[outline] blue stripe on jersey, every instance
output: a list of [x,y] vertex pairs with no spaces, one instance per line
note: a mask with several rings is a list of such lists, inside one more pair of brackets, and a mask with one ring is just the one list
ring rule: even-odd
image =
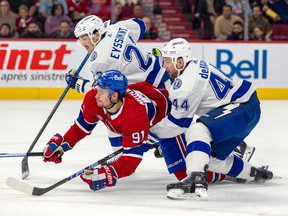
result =
[[173,79],[172,79],[169,74],[165,69],[164,75],[163,75],[161,80],[158,86],[156,87],[159,88],[165,88],[165,82],[168,80],[170,80],[171,85],[173,83]]
[[148,151],[151,147],[151,145],[147,144],[143,144],[139,146],[138,146],[128,149],[124,149],[123,153],[124,155],[127,154],[133,154],[143,156],[144,153]]
[[97,124],[98,123],[89,123],[84,119],[83,115],[82,110],[81,110],[78,117],[76,121],[89,133],[92,131]]
[[219,174],[218,173],[214,173],[214,180],[211,182],[213,183],[217,182],[219,179]]
[[148,103],[146,104],[148,112],[148,116],[151,126],[152,124],[152,122],[154,118],[156,113],[156,109],[153,103],[151,102],[152,103]]
[[158,74],[161,68],[159,58],[158,56],[153,56],[156,58],[154,62],[154,66],[152,70],[153,71],[150,71],[145,81],[151,83],[153,85]]
[[234,159],[233,164],[230,170],[227,174],[227,175],[232,177],[236,177],[240,174],[243,169],[244,164],[242,159],[239,157],[235,155],[234,154]]
[[210,156],[211,154],[211,150],[210,145],[207,144],[207,143],[200,141],[195,141],[187,145],[186,151],[186,155],[187,155],[192,152],[195,151],[200,151],[205,153]]
[[146,28],[145,24],[142,20],[137,18],[133,18],[132,20],[134,21],[139,25],[140,29],[140,35],[138,39],[139,40],[142,38],[146,30]]
[[172,122],[178,126],[184,128],[182,127],[188,128],[190,125],[193,119],[194,118],[183,118],[177,119],[172,116],[172,114],[168,114],[167,118]]
[[232,95],[230,103],[231,102],[232,102],[243,96],[247,93],[249,89],[252,84],[252,83],[246,80],[243,80],[242,84],[241,85],[236,92]]
[[111,145],[113,147],[118,147],[122,146],[122,136],[118,136],[120,137],[108,137]]

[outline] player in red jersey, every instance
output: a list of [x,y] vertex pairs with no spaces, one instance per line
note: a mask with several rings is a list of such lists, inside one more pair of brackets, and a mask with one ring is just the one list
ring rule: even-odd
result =
[[51,140],[47,143],[44,155],[44,161],[49,161],[57,163],[61,163],[61,158],[63,153],[73,148],[78,141],[89,135],[100,120],[112,131],[122,135],[122,146],[124,149],[123,153],[116,162],[91,171],[90,176],[88,170],[81,178],[89,185],[92,190],[98,190],[106,187],[115,186],[117,179],[127,176],[133,173],[141,161],[144,152],[148,151],[152,146],[146,143],[150,127],[154,125],[167,115],[168,109],[168,103],[167,99],[168,93],[165,89],[161,90],[154,87],[150,84],[145,82],[129,85],[129,89],[127,89],[128,82],[126,77],[116,70],[109,70],[104,73],[98,78],[94,84],[94,88],[87,93],[82,104],[80,113],[73,126],[67,131],[63,137],[58,134],[54,135]]

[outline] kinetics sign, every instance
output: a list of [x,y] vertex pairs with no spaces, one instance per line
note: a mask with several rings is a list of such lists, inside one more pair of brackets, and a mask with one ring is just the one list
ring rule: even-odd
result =
[[63,64],[63,60],[65,56],[71,54],[71,50],[67,49],[66,43],[59,46],[60,47],[53,50],[49,49],[40,49],[30,50],[29,47],[22,49],[14,49],[9,47],[9,43],[0,43],[0,70],[47,70],[50,68],[54,70],[67,70],[68,64]]
[[20,41],[0,41],[0,87],[26,87],[55,88],[66,87],[65,77],[65,73],[69,71],[69,69],[78,68],[82,58],[86,55],[85,51],[78,46],[77,43],[70,41],[57,42],[57,41],[25,41],[20,40]]

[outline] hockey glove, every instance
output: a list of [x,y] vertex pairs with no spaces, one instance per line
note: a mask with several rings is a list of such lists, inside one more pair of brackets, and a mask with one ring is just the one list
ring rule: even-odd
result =
[[65,75],[66,84],[70,84],[71,88],[76,90],[78,92],[84,94],[85,92],[85,86],[89,81],[90,80],[83,79],[83,78],[79,76],[75,77],[74,75],[76,72],[76,70],[72,69]]
[[46,162],[53,162],[57,164],[62,162],[62,156],[64,153],[64,152],[69,150],[72,149],[68,142],[65,142],[63,137],[59,134],[55,134],[46,145],[44,148],[44,157],[43,161]]
[[84,171],[84,172],[85,173],[80,176],[83,181],[88,184],[91,190],[96,191],[103,189],[106,187],[111,187],[116,185],[117,181],[117,177],[116,172],[115,172],[113,167],[109,166],[102,166],[102,167],[94,169],[89,169]]
[[160,50],[161,49],[156,48],[152,48],[152,54],[156,56],[160,56],[158,57],[162,56],[162,54]]

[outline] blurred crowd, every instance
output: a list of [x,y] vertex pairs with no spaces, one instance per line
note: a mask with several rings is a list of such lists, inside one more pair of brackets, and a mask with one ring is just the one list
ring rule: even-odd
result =
[[251,0],[247,1],[248,5],[245,5],[244,1],[240,0],[187,0],[182,3],[184,13],[193,15],[193,30],[199,29],[201,39],[230,40],[243,40],[244,34],[244,11],[247,10],[249,16],[248,18],[249,40],[266,41],[272,40],[279,30],[284,35],[283,39],[288,39],[288,0]]
[[[105,21],[111,19],[111,0],[0,0],[0,38],[46,38],[71,39],[75,37],[73,31],[75,24],[85,16],[93,14],[98,16]],[[191,26],[191,31],[199,31],[199,39],[232,40],[243,40],[244,21],[243,23],[245,6],[241,0],[183,0],[178,2],[178,6],[182,8],[184,14],[190,17]],[[274,33],[270,26],[288,26],[288,0],[250,0],[247,10],[249,14],[249,40],[268,41],[272,39]],[[147,26],[147,30],[142,39],[159,39],[157,28],[153,23],[153,15],[146,11],[145,5],[152,7],[152,11],[158,1],[148,0],[117,0],[114,9],[115,17],[115,21],[124,20],[135,17],[143,20]]]
[[[71,39],[75,37],[73,31],[74,27],[78,21],[88,15],[97,15],[105,21],[111,18],[111,0],[0,0],[0,38],[46,38]],[[115,14],[115,21],[118,21],[136,17],[142,19],[146,24],[147,30],[143,38],[150,39],[154,39],[158,38],[156,27],[152,23],[150,17],[145,17],[143,8],[140,1],[131,1],[117,1],[114,8]]]

